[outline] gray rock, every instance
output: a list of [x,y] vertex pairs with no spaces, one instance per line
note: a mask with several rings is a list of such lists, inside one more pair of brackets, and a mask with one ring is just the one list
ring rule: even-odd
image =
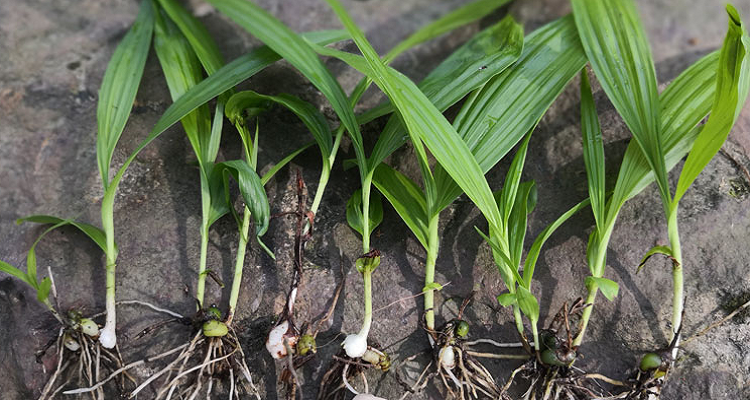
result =
[[[0,6],[0,259],[23,266],[26,251],[43,227],[13,224],[14,219],[34,212],[73,217],[98,225],[102,192],[95,163],[96,96],[107,61],[137,12],[137,2],[85,0],[31,1],[7,0]],[[193,291],[199,252],[199,186],[189,144],[180,128],[174,127],[143,151],[125,175],[116,201],[115,220],[119,250],[118,299],[142,299],[189,315],[194,308]],[[641,255],[653,245],[666,242],[665,224],[657,192],[652,186],[624,207],[612,240],[606,277],[621,283],[620,295],[611,303],[599,297],[579,366],[622,379],[644,351],[665,346],[671,309],[671,279],[666,261],[653,260],[643,273],[634,274]],[[725,315],[740,296],[750,292],[748,199],[735,194],[750,183],[733,162],[719,154],[682,201],[681,227],[686,274],[687,309],[684,332],[689,335]],[[321,333],[318,344],[334,340],[338,332],[356,332],[361,320],[361,278],[351,266],[361,251],[360,239],[346,224],[343,206],[359,182],[355,171],[344,172],[338,162],[318,216],[315,235],[307,250],[307,273],[300,289],[297,321],[311,320],[325,312],[338,282],[344,278],[346,284],[328,331]],[[486,223],[464,196],[441,215],[442,238],[437,282],[451,282],[437,298],[439,319],[453,319],[461,299],[475,289],[480,290],[467,312],[472,337],[515,341],[512,316],[494,300],[504,289],[486,247],[472,229]],[[392,356],[396,363],[428,347],[419,325],[421,300],[408,297],[421,290],[424,252],[389,206],[372,245],[385,253],[374,280],[376,318],[371,334]],[[587,195],[578,119],[578,87],[573,83],[544,117],[533,136],[524,178],[537,181],[540,202],[531,220],[530,235],[535,235],[564,210]],[[247,257],[237,321],[249,363],[267,399],[283,398],[276,385],[280,368],[262,348],[273,317],[280,312],[292,274],[293,217],[275,218],[266,239],[278,256],[276,263],[253,246]],[[663,394],[663,399],[750,399],[750,328],[734,319],[687,346]],[[639,9],[650,38],[660,82],[666,84],[699,57],[720,46],[727,23],[722,0],[638,0]],[[0,381],[5,400],[37,397],[47,378],[33,354],[54,335],[54,323],[26,286],[3,275],[0,279]],[[37,248],[40,274],[53,270],[61,308],[80,307],[93,314],[104,308],[104,260],[98,248],[74,229],[62,229],[49,235]],[[571,220],[551,239],[541,257],[533,288],[541,296],[542,322],[549,322],[562,303],[584,295],[586,237],[594,221],[585,213]],[[350,0],[343,3],[382,53],[417,28],[465,2],[457,0]],[[417,80],[481,27],[509,12],[525,24],[527,32],[570,11],[565,0],[519,0],[483,21],[422,45],[398,59],[393,65]],[[171,102],[158,65],[151,56],[132,116],[115,153],[113,165],[120,165]],[[129,339],[164,316],[124,305],[118,313],[123,356],[128,362],[185,341],[191,332],[172,324],[139,341]],[[261,118],[260,164],[265,168],[309,139],[304,126],[285,111],[276,110]],[[298,32],[341,26],[322,0],[264,0],[259,3]],[[242,85],[264,93],[291,92],[316,103],[333,119],[333,114],[316,90],[286,64],[280,62]],[[295,169],[300,169],[312,193],[320,167],[319,156],[308,150],[267,186],[274,214],[295,208]],[[193,4],[229,61],[258,45],[257,41],[203,3]],[[613,178],[629,133],[601,91],[594,93],[605,133],[609,176]],[[237,240],[233,220],[225,218],[212,229],[209,265],[229,282]],[[750,111],[746,107],[724,149],[746,168],[750,162]],[[313,395],[340,338],[299,371],[308,398]],[[385,374],[369,373],[371,393],[387,398],[400,398],[403,392],[393,373]],[[348,91],[354,87],[360,76],[338,63],[326,60]],[[418,173],[408,148],[392,156],[391,163],[411,176]],[[239,156],[239,140],[228,126],[221,156],[229,160]],[[516,363],[486,360],[488,368],[503,383]],[[504,161],[488,175],[492,188],[499,188],[509,162]],[[411,399],[443,399],[438,381]],[[225,305],[229,293],[208,282],[210,300]],[[371,89],[359,109],[375,105],[383,96]],[[428,360],[424,355],[409,364],[412,380]],[[746,19],[750,16],[749,0],[736,1]],[[374,142],[377,126],[365,128],[369,144]],[[154,371],[148,367],[133,372],[142,378]],[[345,143],[342,158],[354,157]]]

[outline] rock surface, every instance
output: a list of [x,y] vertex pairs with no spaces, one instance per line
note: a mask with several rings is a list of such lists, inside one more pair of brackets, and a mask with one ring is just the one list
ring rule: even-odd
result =
[[[0,260],[23,266],[27,249],[44,228],[28,224],[15,226],[15,218],[36,213],[70,216],[99,225],[98,208],[102,192],[95,163],[96,97],[107,61],[137,12],[137,2],[121,0],[1,1],[0,7]],[[191,297],[199,251],[199,186],[189,144],[179,128],[172,128],[140,154],[125,176],[116,200],[115,220],[119,247],[118,299],[141,299],[187,314],[195,308]],[[656,260],[637,276],[634,269],[645,250],[666,240],[665,223],[656,189],[652,186],[624,207],[611,243],[607,277],[620,283],[621,293],[612,303],[599,299],[584,347],[583,368],[622,378],[644,351],[663,346],[670,334],[671,280],[666,261]],[[686,273],[687,310],[684,332],[689,335],[726,314],[750,288],[747,262],[750,258],[750,204],[747,177],[729,157],[720,154],[711,162],[682,201],[681,226]],[[337,283],[345,278],[345,287],[330,328],[317,339],[319,344],[358,330],[361,319],[361,276],[351,267],[361,248],[358,237],[345,223],[344,204],[359,182],[355,171],[344,172],[338,162],[317,219],[316,232],[307,252],[309,265],[299,293],[298,322],[324,314]],[[489,249],[473,231],[486,223],[464,196],[443,213],[437,282],[451,282],[438,297],[438,314],[443,321],[453,318],[462,297],[480,289],[467,314],[472,336],[514,341],[513,316],[498,306],[495,297],[505,289],[491,261]],[[388,205],[373,244],[385,254],[374,277],[375,321],[371,334],[392,356],[396,363],[427,348],[425,334],[417,328],[422,301],[408,297],[421,289],[424,252]],[[540,202],[531,218],[530,235],[536,235],[559,214],[587,195],[580,141],[577,84],[572,84],[543,118],[532,138],[524,179],[536,179]],[[274,316],[281,311],[292,273],[293,218],[275,218],[266,239],[278,256],[276,263],[254,247],[247,256],[237,321],[249,362],[267,399],[283,398],[276,385],[280,368],[262,348]],[[750,327],[735,318],[688,346],[662,397],[666,399],[750,399]],[[660,83],[665,84],[698,58],[721,45],[727,22],[722,0],[638,0],[638,6],[651,42]],[[36,398],[48,377],[34,360],[34,351],[50,339],[52,323],[30,289],[3,274],[0,279],[0,379],[3,400]],[[40,274],[53,271],[62,309],[80,306],[92,314],[104,309],[104,260],[98,248],[74,229],[60,229],[37,246]],[[594,220],[584,212],[555,233],[542,254],[533,288],[541,296],[542,322],[548,322],[562,304],[585,294],[585,244]],[[463,3],[457,0],[351,0],[343,2],[381,53],[417,28]],[[519,0],[484,21],[415,48],[393,65],[417,80],[478,29],[510,12],[530,31],[571,11],[566,0]],[[132,116],[112,163],[118,167],[171,102],[159,66],[151,54]],[[186,340],[190,332],[171,325],[140,341],[127,340],[164,316],[124,305],[117,315],[124,359],[132,360]],[[261,119],[260,165],[266,168],[309,139],[303,125],[285,111],[275,110]],[[340,26],[322,0],[261,0],[260,4],[298,32]],[[264,93],[291,92],[317,104],[334,118],[322,96],[288,65],[281,62],[242,85]],[[230,61],[259,43],[200,1],[192,4]],[[595,93],[605,135],[609,175],[612,179],[629,134],[602,91]],[[231,218],[224,218],[212,230],[208,264],[229,281],[237,237]],[[267,186],[273,214],[295,209],[295,174],[287,168]],[[745,108],[724,149],[738,163],[750,168],[750,107]],[[337,343],[323,348],[300,374],[308,398],[312,397]],[[391,400],[404,393],[394,374],[370,374],[370,392]],[[320,166],[319,156],[310,150],[293,162],[313,191]],[[360,77],[337,62],[326,61],[349,91]],[[417,174],[410,151],[404,149],[391,157],[392,166]],[[239,141],[228,127],[221,156],[229,160],[239,156]],[[490,360],[485,365],[503,382],[517,364]],[[488,175],[492,188],[499,188],[509,162],[504,161]],[[443,399],[437,381],[412,399]],[[423,356],[408,364],[408,380],[413,380],[427,361]],[[209,282],[209,297],[225,305],[228,294]],[[371,89],[362,107],[375,105],[382,97]],[[750,1],[735,2],[746,19],[750,17]],[[365,128],[372,144],[378,126]],[[354,157],[350,147],[344,145],[343,158]],[[134,374],[147,377],[151,370],[142,367]]]

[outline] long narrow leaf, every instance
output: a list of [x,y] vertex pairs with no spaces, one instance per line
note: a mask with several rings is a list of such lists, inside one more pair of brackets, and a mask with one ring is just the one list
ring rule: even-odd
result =
[[719,59],[715,98],[709,119],[695,142],[682,170],[676,190],[674,203],[676,205],[700,173],[720,149],[726,140],[744,105],[750,88],[750,39],[737,11],[732,5],[727,5],[727,11],[729,15],[729,26]]
[[215,170],[221,171],[225,174],[229,173],[237,182],[245,204],[251,212],[255,226],[256,236],[262,236],[267,231],[270,218],[270,208],[266,193],[261,182],[260,178],[257,174],[245,160],[232,160],[216,164]]
[[31,281],[27,275],[19,269],[6,262],[0,260],[0,271],[15,277],[31,286],[33,288],[35,288],[35,282]]
[[385,164],[381,164],[374,170],[373,182],[376,187],[386,198],[419,241],[424,248],[428,248],[428,220],[426,199],[420,188],[412,180]]
[[264,95],[253,91],[245,91],[234,94],[227,105],[226,112],[230,120],[241,117],[240,115],[246,108],[260,107],[264,107],[265,103],[272,102],[283,106],[293,112],[305,125],[310,131],[321,150],[324,160],[327,161],[332,149],[332,138],[328,124],[324,116],[311,104],[302,100],[295,96],[287,94],[282,94],[275,96]]
[[479,0],[467,4],[433,21],[413,34],[389,51],[384,57],[384,61],[387,63],[404,51],[418,44],[432,39],[457,28],[477,20],[487,15],[496,9],[508,3],[511,0]]
[[516,196],[519,186],[527,152],[529,141],[532,134],[528,134],[517,151],[505,178],[504,185],[500,193],[500,200],[498,203],[500,210],[503,215],[503,220],[506,225],[509,219],[517,197]]
[[[159,7],[156,18],[154,41],[154,47],[165,77],[173,101],[179,99],[183,94],[203,80],[203,68],[189,43],[173,22],[163,15],[163,11]],[[182,124],[200,164],[202,165],[215,160],[206,154],[212,134],[210,111],[208,106],[204,104],[191,112],[181,119]]]
[[597,228],[601,231],[604,224],[606,203],[605,170],[604,149],[601,129],[587,73],[584,69],[581,73],[581,126],[583,141],[583,153],[587,176],[589,196]]
[[522,255],[524,242],[528,224],[528,216],[533,210],[536,204],[536,188],[534,180],[520,184],[518,188],[510,217],[508,221],[509,251],[513,268],[519,268]]
[[554,222],[549,225],[537,236],[530,249],[524,262],[523,277],[524,286],[530,289],[531,280],[533,276],[537,260],[541,252],[542,247],[549,238],[565,221],[590,204],[590,200],[587,199],[574,206],[559,217]]
[[165,10],[169,17],[179,28],[182,33],[189,42],[198,58],[208,74],[210,75],[216,72],[224,66],[224,60],[215,42],[208,32],[204,25],[193,16],[175,0],[158,0],[161,7]]
[[671,197],[668,183],[660,130],[661,126],[659,101],[655,71],[648,41],[632,0],[572,0],[573,12],[580,37],[590,63],[604,90],[630,129],[655,174],[663,201],[667,204]]
[[98,165],[104,188],[109,188],[109,168],[114,150],[127,122],[140,83],[150,46],[154,23],[153,5],[151,0],[143,0],[139,13],[133,25],[117,47],[107,67],[99,93],[99,99],[97,109],[97,153]]
[[105,252],[106,250],[106,240],[105,233],[100,229],[92,225],[75,221],[71,219],[64,219],[48,215],[30,215],[16,220],[17,225],[26,222],[45,224],[50,224],[58,226],[71,225],[78,229],[86,235]]
[[[667,168],[672,169],[689,151],[699,132],[696,126],[710,111],[715,91],[716,69],[719,53],[715,52],[702,58],[678,76],[665,90],[660,97],[662,108],[662,138]],[[632,141],[626,150],[610,204],[607,211],[607,225],[613,224],[624,202],[638,194],[654,180],[654,175],[638,144]]]
[[[469,93],[483,85],[492,77],[504,71],[518,59],[523,49],[523,28],[510,17],[506,18],[476,35],[454,52],[425,78],[418,86],[439,111],[443,111],[463,98]],[[393,152],[405,143],[407,136],[400,120],[395,116],[390,119],[381,133],[370,157],[370,167],[374,168]],[[359,121],[363,123],[393,111],[393,105],[388,102],[359,117]]]
[[[306,43],[304,39],[284,25],[269,13],[251,2],[243,0],[208,0],[219,10],[286,59],[291,64],[296,68],[315,86],[324,94],[349,132],[360,167],[366,165],[366,159],[360,130],[352,109],[349,104],[347,97],[338,83],[318,57],[314,50]],[[364,179],[366,171],[360,170],[361,177]]]
[[[153,141],[167,129],[197,107],[209,101],[280,59],[282,58],[269,48],[265,46],[235,60],[188,91],[169,107],[152,129],[148,137],[143,140],[120,168],[105,192],[102,202],[102,209],[112,209],[116,190],[124,173],[143,148]],[[346,35],[339,31],[321,31],[308,34],[310,40],[326,43],[342,40]]]
[[[569,16],[552,22],[534,31],[526,38],[521,56],[515,64],[486,83],[479,92],[463,105],[454,125],[485,173],[495,165],[532,129],[568,83],[585,65],[586,58],[580,43],[573,19]],[[436,208],[443,209],[461,194],[461,190],[439,166],[435,172],[440,198]]]
[[361,31],[354,23],[337,0],[327,0],[361,51],[371,70],[360,71],[370,76],[379,87],[385,92],[396,107],[405,123],[413,142],[423,141],[438,161],[450,174],[484,214],[491,226],[501,226],[501,220],[498,209],[488,185],[478,164],[467,147],[450,124],[413,82],[398,72],[384,65]]

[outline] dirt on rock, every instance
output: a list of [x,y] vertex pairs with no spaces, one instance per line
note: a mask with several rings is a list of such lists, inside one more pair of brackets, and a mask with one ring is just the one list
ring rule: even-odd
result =
[[[0,259],[22,267],[28,247],[44,228],[31,224],[15,225],[15,219],[34,213],[73,217],[98,225],[101,193],[95,153],[97,91],[110,56],[137,13],[138,3],[130,0],[6,0],[0,5]],[[196,308],[193,296],[199,253],[199,183],[190,146],[180,127],[174,127],[140,153],[124,177],[115,203],[115,224],[119,253],[117,299],[140,299],[189,315]],[[721,317],[750,292],[750,197],[738,195],[739,185],[750,186],[740,165],[750,169],[750,107],[746,107],[724,147],[729,156],[718,154],[682,201],[680,220],[685,266],[686,315],[683,332],[688,336]],[[600,296],[581,353],[580,367],[622,380],[635,367],[641,354],[668,344],[672,281],[668,261],[655,259],[640,274],[634,272],[645,251],[668,240],[658,191],[652,186],[625,205],[611,241],[606,277],[620,283],[620,295],[609,303]],[[344,171],[340,159],[353,158],[353,150],[344,142],[306,251],[306,264],[297,307],[299,321],[317,318],[326,311],[339,281],[346,282],[333,318],[318,338],[319,354],[298,373],[307,399],[313,397],[343,334],[358,331],[362,316],[362,278],[353,265],[361,250],[360,238],[346,223],[345,204],[360,182],[355,170]],[[505,288],[495,268],[489,248],[473,230],[487,224],[468,199],[462,196],[441,215],[441,239],[436,281],[450,284],[436,296],[438,324],[454,318],[464,297],[478,290],[464,317],[471,323],[471,338],[517,341],[512,315],[495,300]],[[410,296],[422,290],[424,251],[387,203],[383,222],[373,237],[373,246],[384,254],[373,281],[375,319],[370,336],[388,351],[402,375],[413,381],[429,359],[422,355],[403,365],[401,361],[430,347],[419,323],[423,302]],[[290,216],[275,218],[264,240],[277,254],[275,262],[253,244],[247,253],[236,328],[264,399],[283,399],[277,383],[281,368],[264,349],[265,337],[282,307],[291,281],[295,218]],[[580,135],[578,88],[576,79],[543,117],[532,138],[523,178],[536,180],[540,201],[530,220],[529,236],[533,237],[560,214],[587,196]],[[662,399],[750,399],[750,330],[745,319],[736,318],[685,346]],[[727,26],[723,0],[637,0],[651,44],[661,88],[697,59],[720,46]],[[5,275],[0,276],[0,388],[2,400],[37,398],[48,377],[33,353],[55,335],[54,322],[24,284]],[[41,275],[53,270],[62,310],[77,306],[92,314],[104,309],[104,261],[100,250],[77,230],[64,228],[52,233],[36,248]],[[585,246],[594,221],[586,211],[570,220],[550,239],[540,257],[533,289],[541,298],[541,325],[546,325],[563,303],[585,295],[586,260]],[[458,0],[351,0],[342,1],[381,54],[417,28],[466,2]],[[481,28],[510,12],[530,31],[571,11],[567,0],[517,0],[485,19],[409,51],[393,65],[414,79],[421,78],[442,59]],[[137,341],[136,334],[166,317],[138,307],[124,306],[118,310],[118,331],[125,361],[135,360],[190,340],[190,329],[172,323]],[[148,62],[136,104],[112,163],[119,167],[171,102],[161,71],[153,53]],[[265,169],[310,139],[306,128],[286,111],[276,109],[260,118],[260,167]],[[321,0],[262,0],[257,2],[298,32],[340,27],[336,17]],[[296,169],[300,171],[313,194],[320,169],[320,156],[310,149],[266,185],[273,214],[296,209]],[[326,100],[289,65],[282,61],[241,85],[265,94],[292,93],[318,105],[334,121]],[[229,61],[259,45],[259,41],[198,0],[190,2]],[[608,177],[613,180],[630,134],[601,89],[594,89],[604,134]],[[211,231],[208,266],[229,282],[236,248],[236,228],[231,217],[219,221]],[[394,372],[369,374],[371,393],[393,400],[405,393]],[[240,155],[240,139],[227,123],[220,156],[230,160]],[[419,173],[408,146],[390,157],[390,164],[410,175]],[[521,361],[488,360],[483,363],[502,384]],[[360,77],[336,61],[325,60],[349,92]],[[441,385],[437,380],[409,399],[444,399]],[[229,293],[208,280],[208,301],[226,305]],[[488,176],[492,188],[499,188],[510,161],[504,160]],[[384,96],[370,89],[359,110],[376,105]],[[377,122],[365,127],[366,144],[371,147],[381,126]],[[750,0],[735,1],[743,16],[750,19]],[[141,380],[157,368],[145,365],[132,373]]]

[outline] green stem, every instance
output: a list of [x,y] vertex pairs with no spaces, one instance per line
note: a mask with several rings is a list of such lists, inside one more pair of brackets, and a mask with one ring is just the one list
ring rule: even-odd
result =
[[[598,284],[592,283],[587,288],[588,292],[585,304],[589,306],[584,308],[580,322],[578,334],[573,343],[574,346],[580,346],[582,342],[591,316],[598,291]],[[606,262],[606,257],[609,239],[611,235],[613,224],[606,228],[606,233],[599,241],[596,252],[594,263],[590,268],[592,272],[592,276],[598,277],[602,277],[604,273]]]
[[[671,339],[673,339],[682,323],[682,319],[684,303],[684,294],[683,271],[681,248],[677,217],[678,211],[676,206],[669,214],[668,221],[668,232],[672,253],[674,260],[672,275],[673,275],[673,299],[672,332]],[[679,342],[679,336],[676,341],[672,356],[676,358]]]
[[362,240],[363,248],[363,253],[368,253],[370,250],[370,227],[369,210],[370,206],[371,182],[371,178],[365,178],[362,187],[362,196],[363,228],[363,242]]
[[114,239],[113,202],[103,201],[102,206],[102,224],[106,239],[106,320],[105,325],[100,334],[100,341],[105,348],[113,348],[116,344],[116,300],[115,296],[116,272],[116,262],[117,252]]
[[512,307],[517,330],[523,340],[526,340],[525,329],[523,324],[522,315],[519,307],[518,304],[514,304]]
[[198,303],[197,307],[199,309],[203,307],[205,292],[207,258],[207,254],[209,238],[209,230],[205,220],[201,228],[201,241],[198,279],[196,296]]
[[537,321],[531,321],[532,331],[534,342],[534,347],[538,354],[539,351],[540,353],[540,344],[538,332]]
[[588,323],[591,315],[598,290],[598,285],[593,284],[588,287],[588,293],[585,304],[590,306],[584,308],[581,320],[578,334],[574,340],[573,346],[580,346],[583,340]]
[[[436,261],[439,250],[439,237],[438,233],[439,217],[436,215],[431,218],[429,222],[427,256],[425,266],[425,282],[424,286],[427,287],[433,283],[435,278],[435,271]],[[435,331],[434,300],[434,289],[429,289],[424,292],[425,321],[428,330]]]
[[244,206],[243,219],[240,236],[236,260],[233,280],[229,303],[228,316],[226,324],[230,325],[234,316],[238,300],[241,283],[246,249],[249,238],[249,230],[251,217],[251,213],[248,207]]

